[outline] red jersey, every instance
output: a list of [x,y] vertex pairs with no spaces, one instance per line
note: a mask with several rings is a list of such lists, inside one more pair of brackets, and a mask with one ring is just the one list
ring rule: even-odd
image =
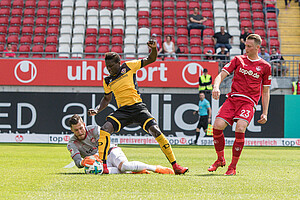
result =
[[4,50],[4,52],[8,52],[3,54],[5,54],[5,56],[11,57],[15,57],[17,55],[13,52],[9,52],[8,50]]
[[240,55],[242,56],[237,56],[232,59],[231,62],[224,66],[222,70],[229,74],[234,72],[234,76],[232,82],[231,91],[227,96],[239,96],[244,97],[248,99],[256,105],[257,105],[262,93],[262,86],[270,86],[272,77],[271,72],[271,67],[269,63],[264,60],[260,58],[256,60],[251,60],[245,55]]

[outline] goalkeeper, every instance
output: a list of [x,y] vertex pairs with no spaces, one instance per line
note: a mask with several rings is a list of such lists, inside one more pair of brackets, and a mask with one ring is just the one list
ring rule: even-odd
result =
[[[98,154],[98,142],[100,131],[100,127],[96,125],[85,126],[85,124],[82,119],[79,115],[75,114],[69,119],[69,123],[71,130],[74,134],[68,143],[67,147],[71,154],[71,156],[75,163],[78,168],[82,168],[85,166],[87,167],[93,164],[94,160],[86,158],[85,157],[93,155]],[[149,174],[149,171],[162,174],[174,174],[174,171],[171,169],[166,167],[150,165],[137,161],[131,161],[130,163],[120,147],[111,147],[108,152],[107,161],[107,165],[109,174],[116,174],[129,172],[136,173]]]

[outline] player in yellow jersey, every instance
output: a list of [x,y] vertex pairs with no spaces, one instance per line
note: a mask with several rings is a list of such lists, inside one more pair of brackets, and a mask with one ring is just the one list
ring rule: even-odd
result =
[[156,140],[159,144],[161,149],[173,167],[175,174],[185,174],[189,169],[178,165],[169,142],[159,128],[156,121],[146,107],[141,98],[137,89],[136,74],[137,70],[154,62],[157,57],[157,49],[155,41],[150,40],[147,44],[151,50],[151,52],[148,57],[140,60],[127,61],[120,66],[120,57],[117,53],[109,52],[105,54],[105,61],[106,67],[110,74],[110,75],[103,80],[103,85],[105,93],[98,106],[94,109],[89,109],[88,115],[93,116],[105,109],[112,99],[112,94],[113,92],[118,106],[117,110],[107,117],[105,122],[100,131],[100,136],[98,141],[99,147],[98,145],[99,157],[103,160],[104,166],[104,173],[108,173],[106,162],[107,158],[107,154],[110,147],[110,135],[115,132],[119,132],[122,128],[133,123],[138,123],[146,131],[156,138]]

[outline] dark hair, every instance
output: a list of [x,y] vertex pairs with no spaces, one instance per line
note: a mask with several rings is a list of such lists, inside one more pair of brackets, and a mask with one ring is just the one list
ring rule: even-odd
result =
[[83,122],[82,118],[77,114],[75,114],[69,119],[68,123],[69,121],[69,126],[72,127],[72,125],[75,125],[79,123],[79,122]]
[[198,9],[199,11],[199,8],[198,7],[194,7],[193,10]]
[[170,37],[170,40],[172,40],[172,36],[171,35],[167,35],[166,38],[169,37]]
[[200,92],[199,90],[199,94],[203,93],[205,96],[205,92],[206,91],[202,90]]
[[205,68],[204,67],[203,72],[207,72],[209,71]]
[[7,43],[7,47],[9,45],[12,45],[12,43]]
[[262,41],[261,37],[257,34],[251,34],[245,39],[248,40],[252,40],[250,39],[254,40],[254,43],[260,46],[262,42]]
[[111,60],[115,62],[115,63],[119,63],[120,61],[120,57],[118,53],[112,52],[109,52],[105,53],[105,61],[111,61]]

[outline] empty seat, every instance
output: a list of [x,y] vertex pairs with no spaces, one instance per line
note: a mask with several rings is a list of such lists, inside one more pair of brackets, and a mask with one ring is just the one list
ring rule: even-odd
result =
[[2,16],[6,17],[10,16],[10,9],[8,8],[1,8],[0,11],[0,16]]
[[162,8],[162,2],[160,1],[152,1],[151,4],[151,8],[152,10],[155,9],[161,10]]
[[186,1],[177,1],[176,6],[177,10],[186,10],[187,9],[187,5]]
[[253,24],[253,28],[256,29],[265,29],[265,25],[264,21],[260,20],[255,20]]
[[195,1],[193,1],[189,3],[189,9],[190,11],[194,9],[196,6],[199,10],[200,9],[200,5],[199,2]]
[[253,20],[257,20],[260,19],[264,20],[264,16],[263,12],[253,12],[252,14]]
[[[85,58],[95,58],[96,56],[96,46],[87,46],[85,49]],[[88,53],[92,53],[93,54],[88,54]]]
[[203,26],[204,24],[205,26],[210,28],[214,28],[214,24],[213,20],[209,19],[207,21],[203,22]]
[[10,26],[21,26],[21,17],[14,17],[10,19]]
[[256,34],[260,35],[262,37],[260,38],[265,38],[266,36],[265,30],[263,29],[257,29],[253,32]]
[[48,0],[42,0],[38,1],[37,7],[40,8],[48,8]]
[[20,44],[31,44],[32,42],[32,36],[30,35],[25,35],[21,37],[20,40]]
[[123,29],[112,29],[112,34],[111,32],[112,36],[123,36]]
[[263,5],[261,3],[255,2],[253,3],[252,4],[252,11],[262,11],[263,9]]
[[24,58],[28,58],[29,56],[30,49],[30,45],[20,45],[19,50],[20,53],[18,57]]
[[9,0],[2,0],[0,3],[0,7],[3,8],[7,8],[11,7],[11,1]]
[[162,18],[162,11],[160,10],[152,10],[151,13],[151,18]]
[[15,8],[23,8],[24,4],[23,0],[14,0],[13,3],[12,7]]
[[272,20],[268,20],[267,28],[270,29],[270,28],[273,29],[277,29],[277,22]]
[[119,9],[123,10],[124,8],[124,4],[123,0],[115,0],[113,4],[113,9]]
[[35,35],[45,35],[46,33],[46,28],[44,27],[36,27],[35,30]]
[[185,35],[185,37],[178,37],[177,40],[177,46],[188,46],[188,39]]
[[100,28],[99,31],[99,35],[102,36],[106,36],[110,35],[110,29],[106,28]]
[[33,52],[32,58],[42,58],[43,54],[42,53],[44,50],[43,45],[34,45],[32,48],[32,54]]
[[197,37],[192,37],[190,40],[190,45],[193,46],[201,46],[201,38]]
[[211,10],[206,10],[202,11],[202,16],[208,18],[209,19],[213,19],[213,14]]
[[33,8],[26,8],[24,11],[24,17],[35,17],[35,9]]
[[271,38],[278,38],[278,31],[275,29],[270,29],[268,32],[268,36]]
[[49,17],[60,17],[61,13],[60,15],[60,9],[56,8],[52,8],[54,9],[50,9],[49,13]]
[[164,27],[174,27],[175,25],[174,19],[170,18],[168,18],[164,20]]
[[53,35],[57,36],[59,34],[58,27],[52,26],[53,27],[49,27],[47,30],[47,34],[49,35]]
[[186,10],[178,10],[176,13],[176,17],[179,18],[187,18],[188,17],[187,12]]
[[59,0],[52,0],[50,3],[50,8],[61,8],[61,1]]
[[171,35],[173,38],[175,35],[175,29],[171,27],[166,27],[164,30],[164,35]]
[[200,39],[201,35],[201,30],[199,29],[191,29],[190,32],[190,36],[193,37],[199,37]]
[[41,17],[42,18],[37,18],[35,24],[36,22],[36,26],[47,26],[47,18]]
[[210,2],[202,2],[201,7],[202,10],[212,10],[213,6],[212,8],[212,3]]
[[247,11],[241,11],[240,14],[240,20],[245,19],[249,19],[247,20],[251,19],[251,13]]
[[45,42],[45,36],[43,35],[35,35],[37,36],[33,37],[33,43],[36,44],[44,44]]
[[33,27],[30,26],[26,26],[22,28],[22,35],[33,35]]
[[101,45],[109,45],[110,43],[109,37],[107,36],[100,36],[98,40],[98,44]]
[[212,39],[210,38],[204,38],[203,41],[203,46],[206,47],[213,47],[214,45],[214,43]]
[[186,28],[187,26],[187,20],[183,18],[179,18],[181,19],[177,19],[177,27],[181,27]]
[[104,58],[104,54],[107,52],[109,52],[109,46],[99,46],[98,51],[99,55],[100,53],[99,58]]
[[138,18],[149,18],[149,12],[147,11],[139,11],[138,14]]
[[97,36],[97,32],[98,32],[96,28],[87,28],[86,31],[86,36]]
[[11,16],[20,16],[18,17],[22,16],[22,9],[20,8],[13,8],[11,11]]
[[278,39],[272,39],[274,38],[270,39],[270,41],[269,46],[272,48],[276,47],[274,48],[279,48],[280,47],[280,43]]
[[57,37],[58,36],[48,36],[46,40],[46,44],[49,45],[57,45],[58,42]]
[[272,12],[268,12],[266,13],[267,19],[274,19],[272,20],[277,19],[276,13]]
[[19,35],[20,33],[20,27],[14,26],[13,27],[9,27],[8,32],[9,35]]
[[48,17],[48,9],[45,8],[41,8],[37,10],[36,16],[39,17]]
[[109,9],[110,10],[112,6],[111,3],[111,1],[109,0],[105,0],[101,1],[100,5],[100,9]]
[[122,46],[112,46],[111,51],[111,52],[115,52],[121,54],[119,53],[123,53],[122,50]]
[[159,35],[157,36],[162,36],[162,29],[158,27],[154,27],[152,28],[151,29],[151,35],[154,34]]
[[57,49],[56,45],[48,45],[47,47],[46,45],[45,51],[47,54],[46,53],[45,58],[56,58],[57,56],[56,52],[57,54]]
[[149,27],[149,22],[148,18],[142,18],[138,20],[138,26],[139,28],[144,27]]
[[98,10],[99,6],[99,4],[98,0],[90,0],[92,1],[88,1],[88,9],[94,9]]
[[171,9],[169,10],[174,10],[175,6],[175,5],[173,1],[164,1],[164,9],[165,11]]
[[174,10],[165,10],[163,14],[164,18],[174,18],[175,17]]
[[[191,47],[191,54],[197,54],[201,54],[202,52],[200,47],[198,46],[195,46]],[[191,58],[191,59],[196,60],[201,60],[201,55],[192,56],[194,55],[192,55]]]
[[241,25],[240,23],[241,28],[248,27],[248,28],[252,28],[252,22],[249,20],[241,20]]
[[34,26],[34,18],[32,17],[26,17],[28,18],[24,18],[23,21],[23,26]]
[[8,20],[9,22],[8,17],[0,17],[0,25],[3,26],[8,26]]
[[151,26],[154,27],[162,27],[162,20],[160,19],[152,19],[151,22]]
[[111,44],[114,45],[122,45],[123,44],[123,40],[122,36],[114,36],[113,38],[112,36]]
[[6,35],[7,33],[7,26],[0,26],[0,35]]
[[214,30],[209,28],[205,29],[203,32],[203,36],[206,37],[212,37],[214,34]]
[[242,11],[250,11],[250,4],[246,2],[243,2],[239,4],[239,9],[240,13]]

